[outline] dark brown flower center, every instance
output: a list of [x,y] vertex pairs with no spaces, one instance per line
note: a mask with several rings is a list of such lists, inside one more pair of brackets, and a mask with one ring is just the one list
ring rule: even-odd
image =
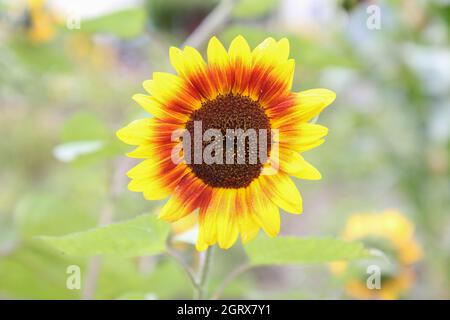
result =
[[[240,188],[248,186],[252,181],[260,175],[263,164],[269,155],[271,144],[271,129],[269,120],[260,104],[246,96],[230,94],[220,95],[215,99],[203,103],[200,109],[194,111],[186,125],[186,129],[189,133],[190,144],[184,144],[185,153],[190,146],[190,152],[188,164],[197,177],[210,186],[220,188]],[[197,136],[200,131],[201,137]]]

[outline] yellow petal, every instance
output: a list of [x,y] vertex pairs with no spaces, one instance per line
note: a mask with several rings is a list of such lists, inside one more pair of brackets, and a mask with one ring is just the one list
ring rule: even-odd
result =
[[321,179],[321,175],[319,171],[315,167],[309,163],[298,153],[294,151],[288,150],[284,150],[280,156],[281,169],[285,172],[292,176],[294,176],[300,179],[317,180]]
[[282,81],[283,81],[285,91],[286,90],[290,90],[292,86],[295,68],[295,61],[294,59],[290,59],[280,64],[273,70],[271,74]]
[[196,95],[198,95],[197,101],[193,101],[198,104],[202,100],[209,100],[215,98],[217,94],[212,85],[207,71],[206,64],[199,52],[192,47],[186,46],[183,51],[175,48],[171,48],[170,52],[172,64],[174,65],[181,78],[183,78],[190,87],[190,89],[194,89]]
[[272,38],[267,38],[255,48],[252,52],[253,60],[254,64],[260,64],[264,66],[275,66],[286,61],[289,56],[289,41],[285,38],[284,38],[277,42]]
[[138,145],[146,143],[151,138],[152,132],[151,128],[151,124],[153,120],[149,118],[135,120],[125,127],[121,129],[116,132],[117,137],[124,142],[131,145]]
[[215,89],[218,93],[225,94],[229,92],[231,88],[231,82],[229,78],[230,71],[229,64],[229,59],[227,51],[216,37],[212,37],[209,42],[207,52],[209,67],[209,72],[208,76]]
[[172,74],[161,72],[154,72],[152,80],[147,80],[143,82],[143,87],[151,96],[140,94],[133,96],[133,99],[141,105],[144,109],[158,118],[169,118],[176,119],[182,122],[187,120],[189,115],[195,108],[199,107],[201,103],[187,87],[185,81],[178,76]]
[[247,94],[248,80],[250,76],[250,71],[252,64],[252,58],[250,48],[248,44],[245,39],[241,36],[237,36],[230,44],[229,53],[230,61],[232,68],[234,72],[234,82],[232,90],[233,93]]
[[170,170],[163,173],[161,168],[166,167],[167,162],[172,160],[170,158],[156,161],[153,159],[148,159],[143,161],[126,173],[132,179],[128,186],[129,190],[137,192],[144,192],[144,198],[148,200],[158,200],[166,198],[173,190],[174,187],[182,176],[186,166],[179,165]]
[[224,249],[228,249],[235,243],[238,236],[238,227],[235,210],[235,203],[236,191],[232,189],[221,189],[217,196],[217,200],[221,205],[221,212],[216,214],[217,232],[217,240],[220,248]]
[[272,204],[266,206],[263,210],[257,211],[257,215],[260,220],[260,225],[269,237],[273,237],[277,236],[280,230],[280,216],[278,207]]
[[206,64],[202,56],[195,48],[188,46],[187,45],[184,49],[185,57],[185,67],[190,71],[194,71],[203,70],[206,68]]
[[[270,80],[269,85],[259,92],[259,98],[258,98],[263,105],[270,105],[272,101],[278,99],[282,95],[286,95],[291,90],[294,75],[295,63],[293,59],[288,60],[279,64],[270,71],[268,78]],[[269,80],[265,79],[264,81],[266,82]],[[251,93],[254,94],[254,92]]]
[[275,48],[276,42],[274,38],[270,37],[268,38],[267,38],[254,48],[252,52],[253,61],[256,63],[266,63],[270,65],[274,63],[276,57],[275,56]]
[[300,193],[297,188],[293,182],[286,173],[280,172],[273,175],[260,176],[259,180],[263,191],[266,195],[274,204],[286,211],[290,213],[302,213],[302,199]]
[[127,154],[128,157],[135,158],[148,158],[154,155],[155,149],[154,145],[149,143],[150,144],[144,144],[139,146],[135,149]]
[[145,110],[156,117],[160,118],[166,115],[166,113],[162,104],[153,97],[147,95],[141,94],[136,94],[131,98],[134,100]]
[[159,172],[162,161],[156,161],[152,159],[148,159],[141,162],[126,173],[129,178],[136,179],[141,177],[152,176],[159,174]]
[[277,55],[279,60],[283,62],[283,61],[288,59],[290,51],[290,46],[289,42],[287,38],[283,38],[277,42],[276,47]]
[[183,51],[175,47],[171,47],[169,51],[170,60],[174,68],[175,68],[179,75],[186,79],[190,77],[193,74],[205,69],[206,65],[202,57],[199,52],[195,49],[191,47],[187,46]]
[[189,214],[193,211],[191,206],[188,206],[183,203],[183,201],[176,196],[172,196],[166,203],[161,210],[159,214],[159,218],[169,222],[173,222],[181,219]]
[[172,74],[160,72],[155,72],[152,79],[144,81],[143,84],[144,89],[156,99],[162,103],[170,100],[177,96],[177,94],[182,86],[182,80],[177,76]]
[[253,211],[256,219],[258,223],[265,232],[271,237],[275,237],[279,233],[280,229],[280,217],[278,207],[264,195],[264,187],[259,185],[259,181],[256,179],[248,189],[248,197],[252,197],[252,201]]
[[207,246],[215,244],[217,240],[216,216],[220,211],[220,206],[217,200],[216,196],[217,190],[215,189],[212,196],[210,203],[200,208],[199,217],[199,234],[197,243],[205,243]]
[[182,178],[177,182],[172,193],[172,197],[161,210],[160,217],[165,220],[170,222],[177,221],[198,208],[209,194],[207,186],[192,173],[191,170],[186,168]]
[[207,249],[209,245],[208,244],[205,240],[201,231],[199,231],[199,233],[195,246],[197,251],[203,251]]
[[305,122],[310,120],[315,117],[324,109],[334,101],[337,95],[332,91],[327,89],[318,88],[304,91],[297,93],[297,102],[295,115],[299,116],[300,121]]
[[[181,78],[176,75],[170,73],[162,72],[154,72],[152,76],[152,79],[163,87],[162,90],[169,90],[167,89],[176,90],[182,86],[183,82]],[[153,92],[149,91],[149,93],[154,94]]]
[[178,48],[174,47],[170,47],[169,52],[169,56],[171,64],[180,76],[187,76],[186,71],[184,64],[184,56],[183,51]]
[[235,198],[236,190],[219,188],[218,189],[214,189],[212,198],[207,208],[201,208],[199,221],[200,225],[199,236],[197,242],[197,248],[202,249],[217,242],[222,249],[229,249],[235,242],[238,235],[238,226],[236,216],[234,211],[235,205]]
[[241,240],[243,244],[245,244],[251,240],[255,238],[258,233],[260,228],[256,220],[256,218],[252,217],[253,216],[249,214],[244,216],[238,217],[239,228],[241,235]]
[[286,145],[290,148],[297,151],[301,152],[309,150],[323,143],[323,137],[327,135],[328,131],[326,127],[320,125],[307,123],[302,123],[290,129],[280,129],[280,145]]
[[208,64],[211,65],[217,66],[221,68],[223,68],[227,67],[229,63],[228,54],[226,50],[220,41],[214,36],[209,41],[207,50]]
[[235,37],[232,41],[229,48],[229,54],[230,60],[234,63],[238,62],[236,61],[240,61],[245,65],[250,66],[252,61],[251,52],[250,48],[247,42],[243,36],[239,35],[239,36]]
[[241,235],[241,239],[243,244],[245,244],[256,236],[259,230],[259,226],[256,220],[252,211],[248,204],[251,203],[251,199],[247,199],[246,189],[244,188],[237,189],[236,200],[236,211],[238,218],[239,231]]
[[165,198],[170,195],[171,190],[169,190],[159,181],[151,177],[146,177],[144,178],[134,179],[129,182],[128,187],[130,191],[139,192],[143,192],[145,200],[160,200]]

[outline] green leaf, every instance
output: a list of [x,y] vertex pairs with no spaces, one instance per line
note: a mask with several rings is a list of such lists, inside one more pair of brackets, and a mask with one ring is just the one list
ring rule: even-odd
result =
[[127,38],[134,37],[142,33],[145,27],[146,15],[145,11],[140,8],[133,8],[129,9],[123,10],[99,17],[83,21],[81,24],[81,32],[93,33],[102,32],[110,33],[122,38]]
[[81,232],[74,233],[60,237],[42,236],[38,238],[66,255],[79,256],[112,255],[126,257],[161,254],[165,249],[165,243],[169,230],[169,224],[159,220],[152,214],[146,214],[130,220],[96,228]]
[[[54,236],[60,236],[65,234],[87,229],[96,225],[96,218],[90,211],[86,201],[79,201],[86,198],[78,192],[77,197],[78,201],[73,201],[73,194],[67,194],[55,191],[51,193],[47,190],[40,189],[27,194],[19,199],[14,211],[14,224],[22,238],[29,238],[44,234]],[[73,193],[77,192],[72,189]]]
[[83,141],[100,140],[105,140],[111,138],[111,134],[105,123],[100,120],[95,114],[87,112],[78,112],[66,120],[61,131],[60,139],[63,143]]
[[[44,244],[28,240],[23,240],[18,243],[4,256],[0,257],[0,295],[2,299],[80,299],[83,288],[83,281],[81,290],[69,290],[66,285],[68,276],[67,268],[72,265],[79,266],[83,276],[88,272],[89,258],[70,257],[59,254]],[[183,297],[188,297],[191,293],[190,284],[185,275],[172,260],[160,260],[149,269],[144,269],[136,263],[134,258],[124,257],[106,256],[101,259],[101,265],[96,284],[96,288],[93,299],[97,299],[134,298],[125,296],[128,292],[137,298],[148,299],[159,297],[161,290],[166,293],[162,298],[169,298],[181,293]],[[168,269],[163,273],[159,272],[161,268]],[[165,267],[171,264],[170,270]]]
[[68,290],[66,286],[66,278],[67,280],[66,268],[70,265],[75,264],[79,265],[79,262],[60,255],[56,255],[39,245],[28,241],[23,241],[7,255],[0,258],[0,297],[10,299],[80,299],[80,290]]
[[61,46],[54,43],[49,43],[38,45],[34,45],[23,39],[15,38],[9,44],[9,46],[21,62],[29,68],[28,72],[33,71],[42,73],[43,72],[49,73],[50,72],[70,72],[73,67],[67,54],[61,48]]
[[287,237],[270,238],[266,237],[260,237],[250,242],[244,247],[252,265],[275,265],[298,264],[325,263],[336,261],[360,259],[368,258],[371,256],[361,243],[354,242],[352,243],[341,240],[329,238],[309,238]]
[[115,136],[107,126],[94,114],[87,112],[80,112],[75,114],[65,122],[60,135],[61,144],[56,145],[53,149],[53,155],[60,161],[68,163],[75,162],[78,164],[87,164],[92,163],[97,160],[103,161],[113,155],[123,154],[125,147]]

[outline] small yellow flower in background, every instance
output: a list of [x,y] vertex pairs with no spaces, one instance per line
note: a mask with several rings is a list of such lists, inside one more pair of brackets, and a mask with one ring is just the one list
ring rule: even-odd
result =
[[[269,38],[252,50],[241,35],[232,41],[227,51],[215,36],[209,42],[207,50],[208,64],[204,61],[199,52],[192,47],[170,48],[170,59],[178,75],[155,72],[152,80],[145,81],[143,85],[149,95],[137,94],[132,98],[155,117],[137,120],[117,132],[118,137],[126,143],[139,146],[127,156],[146,159],[127,173],[132,180],[129,185],[130,190],[143,193],[147,200],[159,200],[171,196],[160,212],[160,218],[170,222],[175,222],[191,214],[198,208],[199,233],[195,247],[201,251],[216,243],[223,249],[231,248],[240,234],[243,244],[254,238],[261,227],[269,236],[275,237],[280,231],[279,208],[295,214],[302,213],[302,200],[299,192],[289,176],[304,179],[321,179],[320,173],[299,154],[323,144],[328,129],[320,125],[308,123],[336,98],[332,91],[324,89],[314,89],[296,93],[291,92],[294,70],[294,60],[289,58],[289,43],[287,39],[276,40]],[[258,140],[257,161],[250,161],[251,149],[249,139],[245,140],[245,151],[241,153],[232,149],[232,163],[196,161],[196,125],[199,121],[202,125],[199,132],[203,135],[211,129],[217,130],[225,136],[228,129],[254,130],[259,133]],[[200,155],[215,146],[215,139],[205,140],[200,141]],[[189,138],[173,139],[173,133],[181,130],[189,133]],[[179,163],[173,160],[173,150],[178,150],[175,154],[183,158]],[[259,143],[265,139],[268,147],[263,151]],[[240,164],[238,158],[244,159]]]
[[[346,277],[345,289],[347,294],[354,297],[364,299],[396,299],[403,293],[407,292],[411,287],[415,279],[415,275],[411,267],[413,264],[421,259],[423,253],[421,248],[414,237],[414,226],[410,220],[396,210],[388,210],[378,213],[356,214],[349,217],[342,233],[342,239],[350,241],[361,241],[366,243],[368,247],[379,249],[385,253],[389,262],[394,267],[386,274],[382,273],[381,289],[369,289],[365,281],[368,276],[365,271],[355,277]],[[329,265],[331,270],[336,275],[345,275],[349,268],[348,262],[336,262]]]
[[94,41],[90,35],[82,33],[72,33],[65,43],[66,49],[78,62],[83,64],[90,63],[88,65],[101,70],[103,69],[112,68],[116,62],[117,58],[114,50],[109,43],[98,43]]
[[407,292],[411,287],[414,282],[415,278],[414,272],[408,268],[402,268],[395,277],[386,278],[382,280],[382,286],[380,290],[376,289],[368,289],[365,281],[357,280],[349,280],[346,284],[345,289],[348,295],[360,299],[371,299],[390,300],[394,300],[398,299],[400,294]]
[[414,226],[410,220],[396,210],[387,210],[381,213],[367,214],[357,214],[352,216],[348,219],[347,224],[342,235],[343,239],[350,241],[357,240],[369,237],[375,237],[388,240],[398,254],[399,261],[403,265],[409,265],[420,259],[422,255],[422,251],[418,244],[414,238]]
[[51,14],[45,9],[45,0],[27,0],[28,8],[28,14],[29,24],[27,32],[29,37],[32,42],[37,43],[44,43],[49,41],[54,38],[55,32],[55,21]]

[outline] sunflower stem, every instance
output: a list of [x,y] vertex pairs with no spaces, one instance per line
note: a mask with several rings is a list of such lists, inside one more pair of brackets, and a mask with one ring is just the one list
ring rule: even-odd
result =
[[193,269],[184,261],[182,257],[180,257],[172,247],[171,244],[171,237],[169,236],[166,242],[166,251],[167,255],[173,258],[182,268],[185,272],[195,289],[199,286],[198,285]]
[[194,289],[194,299],[199,300],[204,299],[207,292],[207,286],[209,271],[211,266],[213,254],[213,248],[214,247],[210,246],[203,255],[203,259],[200,262],[200,266],[198,274],[197,286]]
[[184,42],[183,46],[191,46],[195,48],[198,48],[204,44],[208,38],[212,36],[219,28],[226,24],[230,17],[234,7],[236,0],[221,0],[217,6],[207,15],[200,24],[188,37]]
[[228,274],[216,290],[211,296],[211,300],[215,300],[219,299],[226,287],[236,278],[243,273],[247,271],[253,267],[249,263],[244,263],[238,267]]

